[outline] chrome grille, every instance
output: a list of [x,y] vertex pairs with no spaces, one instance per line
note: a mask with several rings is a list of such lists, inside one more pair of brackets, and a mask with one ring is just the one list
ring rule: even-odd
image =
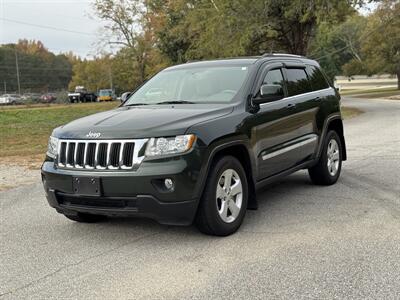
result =
[[59,140],[58,153],[56,163],[59,168],[70,169],[82,169],[91,170],[95,169],[100,170],[136,170],[144,158],[144,147],[148,139],[137,139],[133,140]]

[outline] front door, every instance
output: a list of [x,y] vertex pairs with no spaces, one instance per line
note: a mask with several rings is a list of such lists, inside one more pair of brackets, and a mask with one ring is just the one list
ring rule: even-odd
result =
[[314,130],[315,110],[317,107],[310,99],[309,94],[307,76],[303,68],[299,69],[305,73],[305,80],[297,78],[300,73],[296,69],[296,74],[294,74],[282,65],[274,64],[267,66],[262,74],[263,79],[260,84],[280,84],[285,92],[285,98],[271,102],[260,104],[260,108],[255,117],[254,125],[252,129],[252,138],[258,166],[258,180],[260,180],[279,173],[295,166],[305,160],[312,155],[317,144],[317,137]]

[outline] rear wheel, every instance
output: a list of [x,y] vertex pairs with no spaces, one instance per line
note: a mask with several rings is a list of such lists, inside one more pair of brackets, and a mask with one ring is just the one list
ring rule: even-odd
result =
[[320,185],[331,185],[337,182],[341,172],[342,160],[342,147],[340,139],[338,135],[335,131],[329,131],[325,139],[323,148],[322,153],[318,162],[315,166],[309,169],[309,175],[313,183]]
[[238,160],[231,156],[226,156],[217,160],[211,168],[196,217],[196,224],[200,231],[207,234],[221,236],[227,236],[237,231],[241,224],[245,215],[248,201],[248,188],[246,175],[242,166]]
[[106,216],[97,215],[82,213],[78,213],[74,215],[64,215],[69,219],[77,222],[86,223],[94,223],[102,221],[106,219]]

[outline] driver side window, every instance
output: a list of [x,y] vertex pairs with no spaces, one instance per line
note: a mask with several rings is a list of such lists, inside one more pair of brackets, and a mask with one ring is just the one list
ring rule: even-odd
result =
[[[281,92],[283,95],[283,89],[284,81],[281,69],[274,69],[269,71],[268,71],[263,80],[262,85],[279,85],[281,88]],[[258,93],[258,96],[260,96],[260,90]]]
[[283,90],[283,78],[282,73],[280,69],[273,69],[275,70],[270,70],[266,75],[263,81],[263,84],[271,84],[280,85],[282,88]]

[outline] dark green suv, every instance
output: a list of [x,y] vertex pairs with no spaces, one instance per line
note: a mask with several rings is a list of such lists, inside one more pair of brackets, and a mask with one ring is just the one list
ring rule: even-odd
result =
[[342,160],[347,159],[340,107],[340,97],[321,71],[317,62],[300,56],[280,54],[270,54],[259,57],[254,57],[189,63],[168,68],[157,74],[131,95],[119,108],[79,119],[55,129],[50,138],[46,159],[42,167],[42,178],[49,204],[68,218],[80,222],[95,222],[110,216],[141,216],[154,219],[163,224],[188,225],[194,222],[203,233],[225,236],[235,232],[241,224],[247,209],[257,207],[256,188],[301,169],[308,169],[311,180],[320,185],[333,185],[340,175]]

